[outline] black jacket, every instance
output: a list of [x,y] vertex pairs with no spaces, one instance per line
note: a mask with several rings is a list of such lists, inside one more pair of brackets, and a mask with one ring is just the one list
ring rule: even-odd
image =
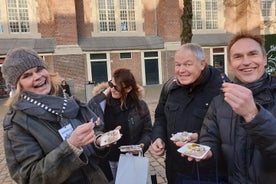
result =
[[239,184],[270,184],[275,183],[276,179],[276,102],[276,78],[268,75],[266,75],[266,79],[256,88],[252,90],[255,101],[259,109],[259,112],[251,122],[245,123],[244,119],[233,112],[231,108],[224,100],[223,95],[216,97],[213,101],[208,111],[202,128],[200,140],[201,143],[210,146],[215,157],[224,159],[228,170],[229,183]]
[[[178,147],[169,139],[174,133],[185,131],[199,133],[203,122],[203,119],[206,113],[210,103],[214,96],[217,96],[220,92],[222,81],[221,76],[221,72],[214,68],[208,65],[205,75],[201,77],[201,79],[190,86],[181,86],[178,84],[176,79],[171,79],[165,83],[162,89],[159,102],[155,111],[155,121],[153,129],[152,140],[153,141],[157,138],[161,138],[166,144],[166,169],[170,172],[177,172],[194,176],[196,175],[196,166],[195,162],[189,162],[186,157],[181,157],[180,153],[177,151]],[[201,169],[201,173],[210,169]],[[227,76],[225,80],[228,80]]]
[[[145,113],[144,113],[143,117],[140,116],[137,108],[131,108],[131,109],[127,118],[128,120],[128,128],[130,137],[129,141],[129,145],[134,144],[132,145],[144,143],[143,152],[146,152],[149,147],[151,143],[151,138],[150,138],[152,131],[152,123],[150,113],[147,105],[146,102],[141,99],[140,102],[141,107]],[[88,106],[102,119],[104,119],[104,111],[106,104],[106,99],[107,97],[101,92],[100,91],[104,90],[106,86],[102,85],[101,85],[94,87],[97,88],[102,88],[100,89],[95,89],[99,91],[100,92],[97,94],[89,101]],[[139,86],[140,90],[143,87]]]

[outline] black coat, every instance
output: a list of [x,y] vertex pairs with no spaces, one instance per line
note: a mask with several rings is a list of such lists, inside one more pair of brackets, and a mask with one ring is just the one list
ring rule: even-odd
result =
[[228,170],[229,183],[240,184],[238,183],[257,184],[273,184],[276,180],[276,102],[276,78],[267,75],[266,80],[254,90],[252,90],[255,101],[259,109],[259,112],[251,122],[245,123],[244,119],[233,112],[230,106],[224,100],[223,94],[215,98],[210,106],[203,124],[201,133],[200,142],[211,147],[211,151],[215,157],[224,159]]
[[[145,101],[141,99],[140,102],[141,107],[144,112],[143,116],[140,116],[137,108],[131,108],[127,118],[128,120],[128,128],[130,137],[129,142],[129,144],[139,144],[144,143],[143,152],[146,152],[149,147],[151,143],[151,138],[150,138],[152,131],[152,123],[150,113],[147,105]],[[106,105],[106,101],[107,97],[101,92],[100,92],[91,99],[88,103],[89,108],[94,112],[103,120],[104,118],[104,110]]]
[[[214,68],[215,67],[208,66],[204,77],[201,77],[201,80],[190,86],[179,86],[176,82],[172,82],[172,78],[163,86],[158,104],[155,113],[155,120],[152,137],[152,142],[157,138],[161,138],[166,144],[166,169],[170,172],[176,172],[196,176],[196,166],[195,162],[189,162],[186,157],[181,157],[180,153],[177,151],[178,147],[169,139],[174,133],[185,131],[199,133],[203,122],[204,117],[208,109],[210,103],[213,98],[219,94],[222,82],[221,76],[221,72]],[[201,173],[203,173],[205,169],[200,169]],[[206,168],[206,172],[211,168]],[[228,80],[227,76],[225,80]]]

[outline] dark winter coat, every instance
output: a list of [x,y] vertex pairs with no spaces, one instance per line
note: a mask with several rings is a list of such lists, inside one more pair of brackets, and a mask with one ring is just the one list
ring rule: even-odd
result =
[[[208,109],[210,103],[213,98],[219,94],[222,82],[221,76],[221,72],[211,66],[207,66],[204,75],[199,78],[195,83],[189,86],[183,86],[179,85],[176,79],[171,79],[165,83],[162,89],[159,101],[155,113],[155,121],[153,129],[152,141],[160,137],[166,144],[166,170],[171,173],[176,172],[189,175],[196,178],[196,166],[195,162],[189,162],[186,157],[181,157],[180,153],[177,151],[178,147],[169,139],[174,133],[185,131],[199,133],[203,122],[204,117]],[[201,169],[200,172],[202,174],[208,170]],[[227,76],[225,80],[228,80]]]
[[273,184],[276,180],[276,99],[276,78],[265,74],[264,76],[264,80],[254,84],[256,85],[247,87],[252,90],[254,98],[259,110],[259,112],[251,122],[246,123],[243,118],[234,113],[229,104],[224,101],[223,95],[216,97],[210,106],[203,124],[200,140],[201,143],[210,146],[214,157],[222,157],[225,161],[228,171],[229,183],[236,184]]
[[[140,116],[137,108],[131,108],[127,118],[128,120],[129,139],[129,144],[132,145],[136,145],[143,143],[143,145],[144,143],[143,152],[146,152],[149,147],[151,143],[152,123],[150,113],[147,105],[145,101],[141,99],[140,98],[140,103],[141,107],[144,112],[143,116]],[[88,104],[91,109],[102,119],[104,119],[104,110],[106,106],[106,100],[107,96],[100,91],[103,91],[107,85],[103,84],[102,83],[101,85],[94,87],[99,89],[93,89],[99,92],[95,95]],[[140,97],[142,97],[143,89],[140,85],[139,87],[140,91]]]
[[[90,152],[85,150],[80,156],[77,156],[69,145],[67,141],[62,139],[58,132],[61,127],[60,118],[50,113],[35,105],[20,99],[6,115],[3,123],[4,133],[4,143],[7,165],[11,176],[17,183],[40,184],[58,183],[75,184],[84,183],[86,184],[107,183],[107,181],[97,165],[99,159],[96,153],[100,153],[103,151],[97,149],[92,145],[89,146]],[[73,128],[83,123],[88,121],[92,114],[85,104],[78,103],[72,99],[68,101],[68,109],[70,109],[64,116],[64,122],[68,122],[72,123]],[[52,104],[56,111],[59,111],[62,106],[58,105],[63,103],[63,98],[44,95],[46,97],[40,97],[44,99],[45,103],[49,102],[49,107]]]

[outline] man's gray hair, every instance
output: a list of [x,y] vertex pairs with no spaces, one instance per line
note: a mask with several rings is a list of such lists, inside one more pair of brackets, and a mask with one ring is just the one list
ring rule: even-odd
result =
[[206,60],[205,59],[205,55],[204,51],[201,46],[202,45],[200,45],[196,43],[188,43],[181,45],[181,47],[175,52],[180,52],[184,49],[188,49],[192,51],[196,57],[198,61]]

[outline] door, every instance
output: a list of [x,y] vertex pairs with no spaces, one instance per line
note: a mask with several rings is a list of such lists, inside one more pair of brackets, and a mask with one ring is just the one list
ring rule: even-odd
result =
[[145,71],[146,85],[159,84],[159,77],[158,60],[158,52],[154,51],[155,52],[146,52],[144,53]]
[[106,82],[108,80],[107,67],[107,57],[106,53],[101,53],[97,54],[90,54],[91,73],[91,77],[93,82],[96,84],[102,82]]

